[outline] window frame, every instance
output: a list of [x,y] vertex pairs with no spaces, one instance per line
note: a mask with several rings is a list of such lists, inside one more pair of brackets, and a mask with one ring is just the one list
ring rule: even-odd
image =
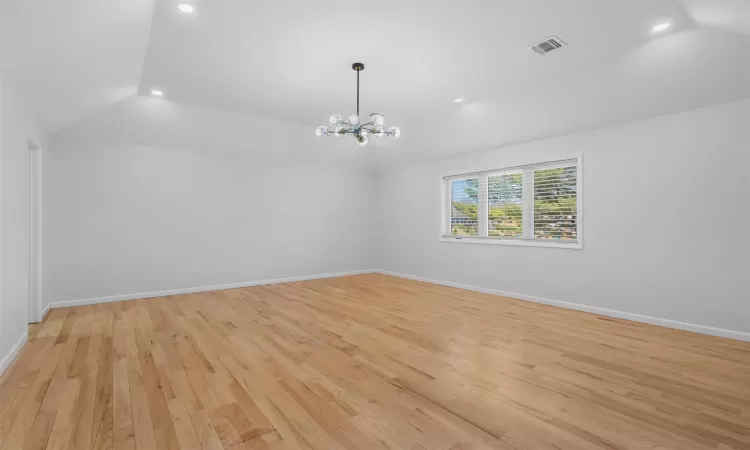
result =
[[[579,153],[562,157],[540,159],[528,163],[488,170],[478,170],[447,175],[441,178],[441,192],[440,241],[450,243],[497,245],[557,248],[581,250],[583,246],[584,223],[583,216],[583,155]],[[533,239],[534,196],[533,191],[533,178],[531,187],[532,195],[524,195],[523,200],[524,210],[532,213],[523,215],[524,238],[509,238],[482,236],[456,236],[450,235],[451,225],[451,181],[477,178],[514,172],[539,169],[552,168],[559,164],[560,168],[568,165],[575,160],[576,170],[576,212],[577,238],[575,242]],[[488,207],[486,186],[482,189],[480,180],[480,192],[478,228],[486,233],[489,221],[486,212],[482,213],[482,206]],[[528,181],[524,175],[524,190]],[[480,199],[484,196],[484,202]]]

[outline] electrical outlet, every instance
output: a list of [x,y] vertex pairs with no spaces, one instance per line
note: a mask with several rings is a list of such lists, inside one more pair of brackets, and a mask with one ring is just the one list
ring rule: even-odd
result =
[[590,280],[587,279],[582,281],[581,286],[583,290],[589,290],[590,286]]

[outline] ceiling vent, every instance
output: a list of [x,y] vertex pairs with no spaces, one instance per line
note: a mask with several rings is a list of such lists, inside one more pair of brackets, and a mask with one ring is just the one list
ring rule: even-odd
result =
[[567,45],[566,43],[556,36],[553,36],[528,48],[532,51],[540,55],[544,55],[545,54],[559,49]]

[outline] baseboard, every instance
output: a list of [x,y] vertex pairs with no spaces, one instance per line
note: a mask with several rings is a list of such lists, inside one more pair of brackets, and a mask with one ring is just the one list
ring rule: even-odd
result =
[[48,304],[41,313],[39,318],[39,322],[36,323],[38,323],[44,321],[51,308],[52,307]]
[[16,343],[3,358],[0,362],[0,375],[2,375],[5,371],[12,363],[27,341],[28,339],[28,332],[26,329]]
[[574,303],[517,293],[446,281],[377,269],[375,272],[387,275],[462,289],[511,298],[591,313],[600,315],[656,325],[676,329],[743,341],[750,342],[750,333],[724,329],[660,318]]
[[51,303],[46,307],[42,319],[50,309],[70,307],[112,302],[203,292],[282,283],[374,273],[378,273],[393,276],[462,289],[554,306],[638,322],[720,337],[750,342],[750,333],[724,329],[637,314],[546,298],[482,287],[429,278],[383,270],[358,270],[352,271],[273,279],[208,286],[104,297],[65,301]]
[[376,272],[375,270],[356,270],[352,271],[282,278],[226,284],[196,287],[141,293],[102,297],[55,302],[51,302],[47,307],[53,309],[97,304],[129,300],[142,299],[184,294],[223,290],[255,286],[275,284],[329,278],[357,275]]
[[36,324],[42,322],[48,313],[50,309],[50,305],[47,305],[41,312],[38,317],[34,318],[30,317],[29,322],[31,324]]

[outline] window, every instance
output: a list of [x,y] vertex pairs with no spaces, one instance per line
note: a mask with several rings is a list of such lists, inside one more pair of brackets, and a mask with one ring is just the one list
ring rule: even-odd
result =
[[445,177],[447,204],[442,237],[444,241],[581,248],[581,165],[580,158],[569,159],[489,171]]

